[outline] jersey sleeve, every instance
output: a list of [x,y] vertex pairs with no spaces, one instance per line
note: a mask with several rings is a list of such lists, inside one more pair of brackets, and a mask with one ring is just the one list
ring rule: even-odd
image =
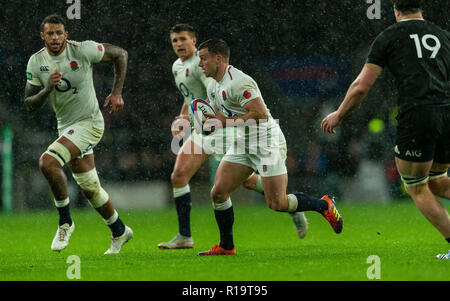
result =
[[372,43],[369,50],[368,57],[367,55],[366,63],[374,64],[379,66],[383,68],[386,66],[387,62],[386,63],[387,53],[387,40],[384,33],[385,32],[381,32]]
[[35,70],[35,64],[33,64],[34,60],[33,61],[33,57],[31,57],[28,62],[27,66],[26,73],[27,82],[35,86],[42,86],[42,84],[38,74]]
[[95,41],[88,40],[88,41],[81,42],[81,46],[80,47],[83,54],[89,62],[93,63],[97,63],[101,61],[105,52],[105,48],[104,48],[103,44],[95,42]]
[[232,97],[242,108],[248,102],[258,97],[261,97],[261,95],[258,88],[256,83],[253,79],[249,77],[246,77],[241,80],[237,81],[237,82],[234,86],[233,84],[231,92],[232,93]]

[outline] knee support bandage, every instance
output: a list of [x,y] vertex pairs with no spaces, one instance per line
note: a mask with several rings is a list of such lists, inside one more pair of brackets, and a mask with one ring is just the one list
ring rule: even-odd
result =
[[429,176],[417,177],[412,176],[400,175],[402,180],[406,187],[411,187],[427,183],[429,179]]
[[60,143],[56,141],[55,140],[48,148],[45,152],[45,154],[47,154],[53,157],[54,158],[63,166],[68,162],[71,160],[71,156],[70,152],[65,146]]
[[107,192],[101,187],[99,178],[95,168],[85,173],[72,174],[74,178],[82,190],[87,191],[93,193],[93,195],[89,201],[93,208],[98,208],[102,206],[109,200],[109,196]]
[[448,175],[447,172],[448,171],[430,171],[429,174],[429,180],[434,180],[439,178],[446,177]]

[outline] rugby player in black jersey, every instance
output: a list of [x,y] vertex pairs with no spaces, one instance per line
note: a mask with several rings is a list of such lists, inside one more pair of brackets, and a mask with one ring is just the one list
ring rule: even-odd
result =
[[[443,236],[450,244],[450,218],[448,212],[436,197],[450,199],[450,180],[447,173],[450,163],[450,33],[434,24],[423,19],[421,6],[424,0],[392,0],[396,22],[378,35],[371,45],[366,62],[359,75],[349,88],[344,99],[337,110],[324,118],[321,124],[323,131],[335,134],[335,129],[351,111],[361,103],[384,68],[389,69],[395,79],[399,94],[398,101],[397,131],[396,144],[394,148],[396,166],[407,191],[420,211]],[[450,259],[450,252],[436,256],[440,259]]]

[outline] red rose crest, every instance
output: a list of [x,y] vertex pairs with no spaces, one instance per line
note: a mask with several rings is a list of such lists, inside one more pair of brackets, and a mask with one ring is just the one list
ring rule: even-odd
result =
[[246,90],[243,92],[243,97],[246,99],[250,98],[252,94],[250,94],[252,93]]
[[71,61],[70,64],[71,69],[74,71],[78,70],[79,68],[78,63],[75,61]]

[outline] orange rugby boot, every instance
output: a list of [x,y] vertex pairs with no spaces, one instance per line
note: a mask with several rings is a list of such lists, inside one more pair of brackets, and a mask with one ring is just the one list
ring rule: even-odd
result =
[[207,251],[200,252],[197,254],[198,256],[215,255],[236,255],[236,250],[234,246],[232,250],[227,250],[219,246],[221,245],[219,244],[215,245],[209,250]]
[[328,210],[325,210],[322,214],[328,222],[329,222],[333,229],[337,234],[341,233],[341,232],[343,228],[343,220],[338,211],[335,205],[335,202],[333,197],[329,197],[328,195],[324,195],[321,199],[321,200],[325,200],[328,204]]

